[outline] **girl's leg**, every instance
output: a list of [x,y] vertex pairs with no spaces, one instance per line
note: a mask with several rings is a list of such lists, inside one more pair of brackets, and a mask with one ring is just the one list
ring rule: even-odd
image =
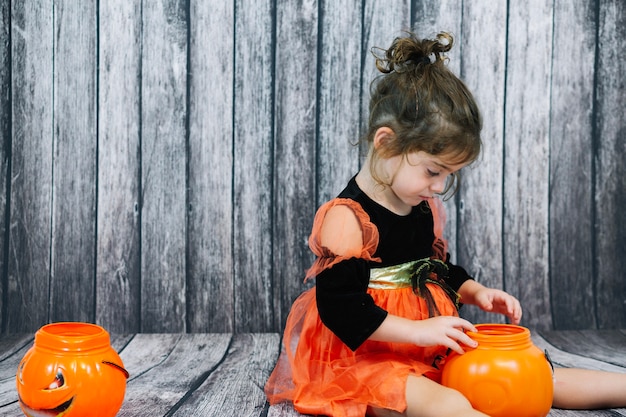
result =
[[462,394],[455,390],[443,386],[425,377],[412,375],[408,377],[406,387],[407,409],[403,414],[388,410],[380,409],[368,409],[368,415],[378,417],[396,417],[400,416],[413,417],[482,417],[487,416],[473,409],[470,403]]
[[553,406],[557,408],[572,409],[592,409],[626,407],[626,374],[573,368],[556,368],[554,374],[555,378]]

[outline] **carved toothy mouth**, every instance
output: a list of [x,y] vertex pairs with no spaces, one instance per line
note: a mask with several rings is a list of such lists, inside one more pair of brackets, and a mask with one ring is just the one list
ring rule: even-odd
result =
[[20,405],[25,413],[29,417],[61,417],[66,413],[73,403],[74,397],[56,407],[52,409],[44,409],[36,410],[31,408],[26,404],[19,398]]

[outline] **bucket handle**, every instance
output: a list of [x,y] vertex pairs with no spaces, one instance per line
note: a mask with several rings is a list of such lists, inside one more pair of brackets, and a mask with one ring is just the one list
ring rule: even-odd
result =
[[102,361],[103,364],[111,366],[119,370],[125,375],[126,379],[128,379],[130,375],[129,374],[129,373],[124,367],[112,362],[103,360]]

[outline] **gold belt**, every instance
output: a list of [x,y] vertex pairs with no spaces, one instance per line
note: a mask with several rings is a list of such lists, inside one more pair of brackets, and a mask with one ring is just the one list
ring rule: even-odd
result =
[[436,259],[425,258],[396,265],[380,268],[371,268],[368,288],[386,290],[408,288],[412,287],[413,291],[416,295],[424,298],[427,302],[430,316],[438,315],[439,311],[426,284],[435,284],[441,287],[459,309],[460,295],[448,285],[445,280],[448,276],[448,267],[443,261]]
[[416,260],[397,265],[379,268],[371,268],[370,273],[370,278],[368,287],[374,289],[398,289],[412,287],[411,274],[414,269],[415,264],[422,260]]

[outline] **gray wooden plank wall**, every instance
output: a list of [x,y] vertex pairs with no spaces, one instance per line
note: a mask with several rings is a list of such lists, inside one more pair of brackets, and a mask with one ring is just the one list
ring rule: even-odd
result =
[[[475,92],[484,114],[484,152],[479,162],[465,172],[462,190],[448,203],[448,234],[454,259],[483,283],[504,288],[520,298],[525,308],[524,325],[540,329],[626,328],[626,167],[625,90],[626,5],[622,0],[440,1],[311,0],[139,1],[33,1],[0,3],[0,328],[3,333],[32,332],[48,321],[73,320],[97,322],[113,332],[279,332],[293,299],[303,290],[302,275],[312,260],[306,242],[316,207],[336,195],[359,166],[364,149],[355,146],[367,116],[368,87],[375,73],[370,48],[388,46],[391,39],[410,27],[423,36],[447,29],[457,36],[449,64]],[[475,321],[491,321],[495,318],[468,308],[463,314]]]

